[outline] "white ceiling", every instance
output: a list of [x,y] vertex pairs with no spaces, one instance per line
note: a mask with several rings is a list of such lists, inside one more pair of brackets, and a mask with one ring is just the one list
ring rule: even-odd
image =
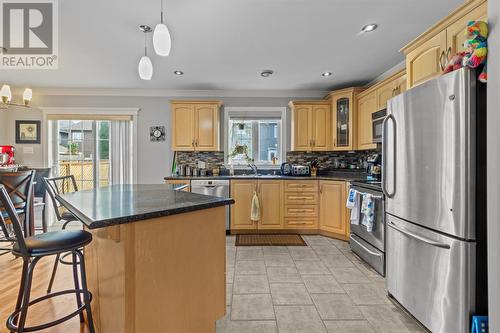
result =
[[[59,70],[0,70],[0,82],[7,82],[15,86],[25,86],[59,88],[114,88],[220,90],[327,90],[335,87],[365,83],[405,59],[398,50],[460,4],[463,0],[199,0],[165,0],[166,20],[172,35],[172,51],[169,57],[155,56],[150,41],[149,50],[154,66],[154,77],[150,82],[139,80],[137,73],[137,63],[143,52],[143,34],[137,29],[140,24],[155,25],[160,19],[160,0],[59,0]],[[361,26],[371,22],[379,23],[379,28],[370,34],[359,34]],[[276,73],[270,78],[262,78],[259,74],[262,69],[273,69]],[[333,76],[325,78],[320,75],[324,71],[333,71]],[[171,73],[178,68],[186,74],[181,77]]]

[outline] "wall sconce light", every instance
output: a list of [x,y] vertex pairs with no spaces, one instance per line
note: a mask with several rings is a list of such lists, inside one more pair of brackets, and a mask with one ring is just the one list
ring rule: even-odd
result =
[[4,84],[1,89],[0,92],[1,100],[3,105],[0,105],[0,108],[6,109],[9,106],[14,106],[29,107],[29,105],[31,101],[33,96],[33,92],[31,88],[26,88],[23,93],[23,103],[21,104],[16,103],[12,103],[12,92],[10,86],[6,84]]

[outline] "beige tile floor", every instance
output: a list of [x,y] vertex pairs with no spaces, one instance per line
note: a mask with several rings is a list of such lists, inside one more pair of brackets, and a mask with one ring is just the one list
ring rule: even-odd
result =
[[323,332],[346,333],[363,333],[374,332],[393,333],[426,332],[415,321],[396,306],[386,297],[385,280],[365,264],[351,252],[348,243],[321,236],[302,236],[309,246],[305,247],[235,247],[235,236],[228,236],[226,241],[227,275],[227,315],[217,322],[217,333],[265,333],[269,332],[290,333],[310,333]]

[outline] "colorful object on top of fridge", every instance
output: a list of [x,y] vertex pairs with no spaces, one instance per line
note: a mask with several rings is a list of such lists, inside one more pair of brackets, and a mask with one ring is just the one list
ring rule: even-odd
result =
[[15,164],[15,147],[8,145],[0,145],[0,166],[10,166]]

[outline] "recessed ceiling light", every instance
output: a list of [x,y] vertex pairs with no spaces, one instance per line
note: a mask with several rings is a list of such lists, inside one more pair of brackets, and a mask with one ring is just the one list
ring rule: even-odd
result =
[[260,75],[263,77],[269,77],[274,74],[274,71],[272,70],[263,70]]
[[368,24],[362,27],[361,31],[364,32],[371,32],[375,30],[376,28],[377,30],[378,25],[374,23],[370,24]]
[[182,75],[185,73],[182,71],[177,70],[173,72],[175,75]]
[[327,77],[332,75],[332,72],[325,72],[321,74],[323,77]]

